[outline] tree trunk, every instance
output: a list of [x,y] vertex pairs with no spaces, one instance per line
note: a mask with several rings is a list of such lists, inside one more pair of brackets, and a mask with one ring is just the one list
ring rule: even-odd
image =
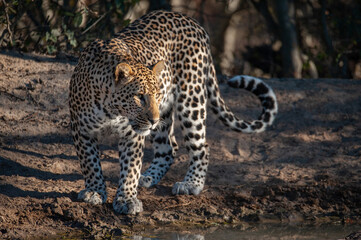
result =
[[282,43],[282,55],[283,71],[284,77],[302,78],[302,65],[301,54],[299,48],[295,26],[295,8],[293,0],[274,0],[280,31],[280,36]]
[[148,12],[151,12],[152,11],[161,9],[171,11],[171,6],[168,1],[164,0],[149,0],[149,7]]

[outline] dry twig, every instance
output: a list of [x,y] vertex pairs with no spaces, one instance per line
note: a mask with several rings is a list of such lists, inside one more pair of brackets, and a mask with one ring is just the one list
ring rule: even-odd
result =
[[105,13],[90,26],[88,28],[82,32],[82,35],[86,33],[92,28],[100,22],[110,11],[109,11]]
[[7,29],[9,33],[9,39],[11,46],[13,42],[13,36],[10,26],[10,22],[8,12],[8,5],[5,0],[2,0],[2,2],[4,6],[5,10],[4,9],[6,18]]

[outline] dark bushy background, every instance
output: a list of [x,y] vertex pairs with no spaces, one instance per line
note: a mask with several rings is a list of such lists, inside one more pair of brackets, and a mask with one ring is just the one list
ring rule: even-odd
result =
[[[88,43],[96,38],[109,38],[115,33],[131,22],[126,15],[142,2],[147,2],[146,6],[142,13],[161,8],[169,10],[181,11],[197,19],[211,35],[212,48],[218,71],[222,69],[220,63],[225,54],[225,41],[227,30],[231,24],[237,24],[236,19],[244,19],[252,30],[248,35],[254,33],[251,43],[234,51],[235,64],[230,64],[228,73],[233,74],[249,73],[267,77],[306,77],[361,78],[361,1],[357,0],[234,0],[186,0],[182,1],[168,0],[108,0],[104,1],[90,0],[0,0],[0,48],[5,49],[13,48],[22,51],[55,54],[65,53],[76,56]],[[243,24],[237,32],[245,31]],[[246,71],[244,66],[250,66],[251,70]]]

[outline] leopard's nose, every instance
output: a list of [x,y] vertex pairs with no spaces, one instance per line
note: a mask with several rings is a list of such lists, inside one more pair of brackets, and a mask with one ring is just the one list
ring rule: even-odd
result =
[[149,118],[151,119],[148,119],[151,124],[154,125],[158,123],[159,121],[158,117],[157,119]]

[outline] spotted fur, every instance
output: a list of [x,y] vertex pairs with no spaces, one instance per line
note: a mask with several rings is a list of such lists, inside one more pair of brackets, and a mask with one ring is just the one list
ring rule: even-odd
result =
[[[205,135],[206,107],[209,101],[212,111],[231,129],[242,132],[260,132],[273,122],[277,111],[277,103],[275,95],[270,87],[261,80],[247,76],[237,76],[229,80],[229,86],[246,89],[260,98],[263,109],[260,119],[250,122],[238,119],[229,109],[220,95],[211,53],[208,34],[192,19],[178,13],[162,11],[155,11],[137,20],[108,41],[98,40],[90,44],[82,53],[71,80],[70,87],[70,103],[71,123],[73,138],[85,183],[85,189],[79,193],[78,198],[93,204],[105,203],[107,197],[105,184],[100,164],[98,142],[108,135],[116,135],[118,139],[120,170],[119,186],[113,204],[115,211],[126,214],[134,214],[142,211],[142,204],[137,198],[137,185],[148,187],[157,184],[170,168],[178,147],[174,135],[173,127],[175,116],[179,119],[190,161],[190,166],[183,181],[175,183],[172,194],[198,194],[202,191],[208,166],[209,153]],[[154,158],[149,168],[141,175],[142,160],[145,137],[150,134],[154,149]]]

